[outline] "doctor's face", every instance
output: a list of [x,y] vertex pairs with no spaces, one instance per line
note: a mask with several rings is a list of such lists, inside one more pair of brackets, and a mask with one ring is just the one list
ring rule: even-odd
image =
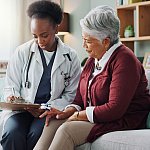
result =
[[55,26],[51,23],[50,23],[48,19],[44,19],[34,18],[31,20],[31,32],[34,38],[36,43],[40,46],[41,49],[49,51],[53,51],[56,46],[55,41],[55,35],[57,32],[57,26]]

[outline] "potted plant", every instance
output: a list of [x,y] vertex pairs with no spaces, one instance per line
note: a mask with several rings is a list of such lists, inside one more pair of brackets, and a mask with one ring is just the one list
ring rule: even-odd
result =
[[132,37],[134,36],[134,30],[132,25],[129,25],[125,28],[124,35],[125,38]]

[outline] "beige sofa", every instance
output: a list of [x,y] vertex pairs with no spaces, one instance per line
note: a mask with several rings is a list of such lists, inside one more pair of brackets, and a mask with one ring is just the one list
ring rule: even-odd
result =
[[95,141],[91,144],[92,143],[87,143],[83,145],[77,147],[75,150],[150,150],[150,129],[146,129],[142,130],[136,130],[120,131],[112,132],[105,134],[104,135],[100,137]]

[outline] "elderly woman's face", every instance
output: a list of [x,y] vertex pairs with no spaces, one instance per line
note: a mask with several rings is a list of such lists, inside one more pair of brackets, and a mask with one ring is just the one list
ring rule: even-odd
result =
[[57,31],[57,27],[54,27],[54,25],[50,23],[48,19],[41,19],[33,18],[31,21],[31,31],[36,43],[40,46],[41,49],[49,51],[52,51],[52,48],[54,44],[55,40],[55,34]]
[[106,51],[107,50],[106,47],[105,42],[101,42],[101,41],[91,36],[86,33],[82,33],[83,42],[83,46],[86,50],[88,52],[89,56],[95,58],[100,59]]

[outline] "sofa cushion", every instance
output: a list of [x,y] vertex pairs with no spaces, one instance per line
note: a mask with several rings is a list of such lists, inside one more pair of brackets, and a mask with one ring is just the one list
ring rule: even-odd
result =
[[112,132],[105,134],[104,135],[100,137],[91,144],[87,143],[81,146],[76,148],[76,150],[150,150],[150,131],[149,129],[145,129],[143,130],[136,130],[120,131]]
[[91,149],[98,150],[97,148],[104,150],[137,150],[150,150],[150,130],[146,129],[148,130],[138,130],[120,131],[108,133],[100,137],[100,140],[96,140],[91,146]]
[[[83,144],[79,146],[76,147],[75,150],[91,150],[91,143],[86,143],[84,144]],[[94,148],[94,150],[95,150],[95,149]]]

